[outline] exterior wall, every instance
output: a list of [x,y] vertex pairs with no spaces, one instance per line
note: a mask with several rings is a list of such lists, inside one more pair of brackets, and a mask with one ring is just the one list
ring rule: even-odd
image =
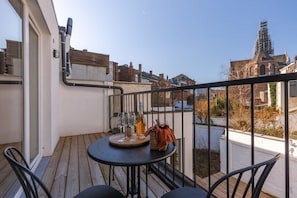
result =
[[[273,157],[277,153],[281,153],[282,155],[273,168],[270,174],[264,184],[263,189],[266,192],[276,196],[277,197],[282,197],[285,193],[285,179],[284,175],[285,165],[284,158],[285,148],[285,144],[283,139],[267,137],[263,136],[255,136],[255,163],[269,159]],[[229,172],[237,169],[242,168],[251,164],[250,157],[251,148],[250,143],[251,140],[250,133],[247,133],[229,130],[229,162],[230,160],[229,168]],[[290,165],[291,169],[290,176],[290,186],[297,186],[297,172],[292,170],[292,168],[297,166],[297,151],[291,150],[293,151],[290,156]],[[221,159],[221,172],[226,173],[226,153],[222,151],[226,151],[226,143],[225,136],[222,136],[220,141]],[[297,188],[291,188],[290,197],[297,197]]]
[[109,64],[108,68],[109,67],[108,71],[109,71],[106,76],[105,79],[105,80],[110,82],[116,79],[115,74],[116,76],[114,69],[116,66],[115,67],[116,63],[111,61],[110,60]]
[[85,65],[76,64],[72,64],[72,69],[70,78],[74,80],[83,80],[100,81],[104,81],[106,77],[106,68],[104,67],[100,67]]
[[[151,89],[151,84],[135,83],[118,81],[116,82],[114,82],[114,86],[118,86],[123,88],[124,93],[128,93],[146,91],[150,91]],[[120,105],[120,98],[118,97],[114,97],[113,104],[110,106],[114,109],[110,109],[112,110],[110,111],[114,113],[121,112]],[[150,110],[151,108],[150,103],[151,105],[151,98],[152,97],[148,96],[148,101],[144,100],[142,103],[144,107],[144,111],[148,110],[146,109]],[[130,103],[126,105],[126,110],[130,110],[135,108],[130,105],[130,104],[134,104],[134,101],[130,101]],[[114,128],[116,127],[114,118],[113,117],[111,121],[112,125],[111,127]],[[113,93],[116,94],[120,94],[118,93]],[[133,100],[135,99],[130,99]],[[141,100],[140,98],[139,100]]]
[[119,86],[123,88],[124,92],[125,93],[129,93],[145,91],[150,91],[151,89],[151,84],[147,84],[131,82],[127,82],[117,81],[118,82],[114,82],[114,86]]
[[[57,117],[59,128],[59,136],[65,136],[82,134],[100,132],[104,132],[109,130],[108,121],[109,123],[108,108],[108,95],[112,94],[112,90],[99,88],[75,87],[65,86],[62,81],[60,84],[59,97],[59,112]],[[80,83],[101,84],[98,82],[93,81],[85,82],[75,82]]]

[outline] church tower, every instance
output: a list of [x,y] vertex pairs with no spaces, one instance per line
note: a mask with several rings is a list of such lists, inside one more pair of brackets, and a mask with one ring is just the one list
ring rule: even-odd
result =
[[260,30],[258,32],[258,36],[255,47],[254,55],[255,55],[262,51],[267,55],[272,55],[274,54],[274,50],[272,46],[272,42],[271,41],[269,33],[268,35],[267,21],[262,21],[260,24]]

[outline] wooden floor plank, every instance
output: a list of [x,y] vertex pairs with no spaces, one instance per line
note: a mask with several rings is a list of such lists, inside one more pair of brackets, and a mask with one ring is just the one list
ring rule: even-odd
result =
[[[54,151],[52,157],[51,155],[50,160],[43,176],[42,179],[45,185],[48,187],[49,191],[51,191],[56,173],[60,157],[61,157],[62,151],[64,145],[65,139],[64,137],[61,137],[59,140],[57,145]],[[45,196],[44,192],[40,191],[41,197],[45,197]]]
[[79,175],[79,190],[81,191],[87,188],[92,186],[92,182],[91,178],[89,165],[87,151],[86,153],[86,148],[84,138],[84,136],[80,135],[82,136],[78,136],[78,161],[79,167],[78,165]]
[[78,136],[72,136],[71,140],[70,153],[68,167],[66,183],[65,196],[67,198],[71,198],[75,196],[75,195],[79,193],[79,182],[78,177],[80,180],[79,176],[78,165],[79,161],[78,154]]
[[62,154],[61,152],[61,157],[58,164],[56,173],[51,191],[51,193],[53,196],[54,197],[63,197],[65,196],[65,192],[67,175],[69,159],[70,147],[71,141],[71,137],[66,137],[65,141],[63,145]]
[[[97,162],[93,160],[89,157],[88,158],[89,168],[92,181],[92,184],[95,185],[104,185],[106,184],[101,171]],[[91,141],[91,137],[93,141],[95,140],[95,136],[89,135],[88,136],[84,136],[85,144],[86,148],[85,148],[87,151],[87,147],[90,145]]]

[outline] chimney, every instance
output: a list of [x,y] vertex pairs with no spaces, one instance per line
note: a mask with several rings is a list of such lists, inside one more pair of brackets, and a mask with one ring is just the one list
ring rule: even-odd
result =
[[152,70],[149,71],[149,76],[152,77]]
[[160,75],[159,73],[160,80],[163,80],[164,78],[164,74],[162,72]]
[[113,67],[113,69],[114,77],[113,77],[115,81],[118,81],[119,79],[118,63],[114,62]]
[[139,64],[139,68],[138,71],[139,69],[138,76],[138,82],[141,83],[142,81],[142,66],[143,65]]

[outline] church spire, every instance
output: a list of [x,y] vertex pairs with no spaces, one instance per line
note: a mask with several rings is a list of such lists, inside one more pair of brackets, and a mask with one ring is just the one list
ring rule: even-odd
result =
[[262,21],[260,24],[260,30],[258,32],[258,37],[256,42],[254,55],[258,54],[258,52],[262,51],[266,53],[268,55],[272,55],[274,54],[274,50],[272,46],[272,42],[271,41],[269,33],[268,35],[267,21]]

